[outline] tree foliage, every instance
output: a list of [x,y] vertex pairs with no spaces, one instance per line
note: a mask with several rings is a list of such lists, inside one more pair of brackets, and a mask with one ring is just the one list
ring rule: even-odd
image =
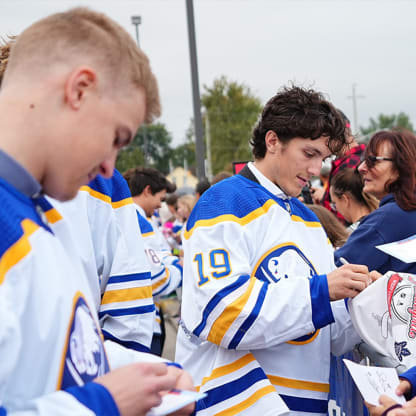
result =
[[[251,151],[249,145],[249,141],[254,124],[257,119],[262,107],[260,99],[253,94],[248,86],[227,79],[223,76],[213,81],[212,87],[204,86],[204,92],[202,96],[202,102],[206,109],[205,117],[208,117],[209,129],[211,140],[212,170],[214,174],[225,169],[229,168],[231,161],[248,160],[251,158]],[[207,130],[207,120],[205,120],[205,130]]]
[[397,127],[404,128],[409,130],[413,132],[413,126],[408,115],[403,112],[396,114],[388,115],[380,113],[376,119],[370,118],[368,127],[360,127],[361,133],[369,140],[370,136],[379,130],[387,129],[391,129]]
[[117,169],[123,172],[129,168],[144,164],[155,168],[166,174],[169,173],[169,160],[172,154],[171,142],[172,138],[170,134],[163,123],[156,123],[149,125],[144,125],[139,128],[133,140],[129,146],[121,151],[118,157],[116,164]]

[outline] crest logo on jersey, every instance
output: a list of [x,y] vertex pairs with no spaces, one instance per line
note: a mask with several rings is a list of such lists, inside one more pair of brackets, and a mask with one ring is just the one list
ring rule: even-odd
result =
[[67,343],[66,349],[63,360],[62,381],[59,387],[61,389],[76,385],[82,385],[109,371],[109,367],[100,333],[95,321],[84,299],[79,296],[75,303],[72,318],[68,332]]
[[254,275],[261,280],[273,283],[279,282],[280,280],[289,278],[289,276],[306,276],[310,278],[318,273],[316,271],[311,263],[297,246],[293,244],[279,245],[270,250],[260,259],[254,272]]
[[[284,279],[288,279],[292,276],[300,277],[304,276],[310,278],[318,274],[317,273],[313,265],[296,245],[288,243],[273,248],[264,254],[257,264],[253,274],[259,279],[271,283],[276,283]],[[316,336],[319,330],[289,342],[292,344],[304,344],[312,341]]]

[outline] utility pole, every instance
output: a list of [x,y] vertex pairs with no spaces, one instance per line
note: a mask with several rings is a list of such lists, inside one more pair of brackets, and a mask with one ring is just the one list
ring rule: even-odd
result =
[[209,181],[211,181],[213,176],[212,173],[212,163],[211,146],[210,125],[209,114],[207,110],[205,113],[205,132],[207,152],[207,158],[206,175]]
[[[145,124],[143,124],[142,127],[143,136],[144,142],[143,146],[144,160],[144,166],[147,167],[148,165],[148,140],[147,129]],[[140,15],[135,15],[131,16],[131,23],[135,26],[136,38],[137,45],[140,49],[139,34],[139,25],[141,24],[142,20]]]
[[348,96],[347,98],[352,99],[353,109],[353,134],[357,134],[358,132],[358,120],[357,103],[357,99],[361,98],[365,98],[365,96],[356,94],[356,88],[357,84],[355,82],[352,86],[352,96]]
[[193,99],[194,121],[195,132],[196,162],[196,171],[198,179],[201,180],[205,177],[205,172],[204,165],[205,157],[203,137],[203,130],[201,112],[201,107],[199,85],[196,44],[194,15],[193,4],[193,0],[186,0],[189,44],[191,69],[192,85]]

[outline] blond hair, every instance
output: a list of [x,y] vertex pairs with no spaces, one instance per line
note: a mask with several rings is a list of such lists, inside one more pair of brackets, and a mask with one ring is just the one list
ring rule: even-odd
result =
[[47,67],[69,62],[74,65],[91,65],[105,74],[104,79],[105,86],[123,94],[128,92],[132,87],[143,88],[146,98],[146,110],[145,121],[150,122],[160,115],[160,102],[156,78],[151,70],[148,58],[137,46],[132,37],[118,24],[103,14],[84,8],[75,8],[68,11],[51,15],[33,24],[19,35],[16,41],[3,48],[3,52],[11,53],[8,60],[1,58],[2,67],[7,65],[4,78],[5,86],[9,77],[18,72],[26,73],[39,68],[42,74]]
[[179,197],[176,204],[181,203],[186,206],[189,210],[189,214],[191,212],[196,203],[196,201],[195,196],[191,195],[184,195],[180,197]]

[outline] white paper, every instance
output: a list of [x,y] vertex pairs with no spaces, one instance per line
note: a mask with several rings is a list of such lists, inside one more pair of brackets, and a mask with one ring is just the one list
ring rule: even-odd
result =
[[404,404],[406,401],[403,396],[399,396],[394,392],[400,382],[397,373],[394,368],[376,367],[360,365],[344,358],[343,360],[360,392],[366,402],[372,405],[379,405],[379,397],[384,394],[391,398],[400,404]]
[[173,390],[162,397],[162,401],[160,405],[151,409],[145,416],[161,416],[169,414],[191,403],[201,399],[207,396],[205,393],[200,393],[192,391],[182,390]]
[[416,262],[416,235],[407,238],[406,239],[391,243],[376,246],[376,248],[402,261],[407,263],[411,263]]

